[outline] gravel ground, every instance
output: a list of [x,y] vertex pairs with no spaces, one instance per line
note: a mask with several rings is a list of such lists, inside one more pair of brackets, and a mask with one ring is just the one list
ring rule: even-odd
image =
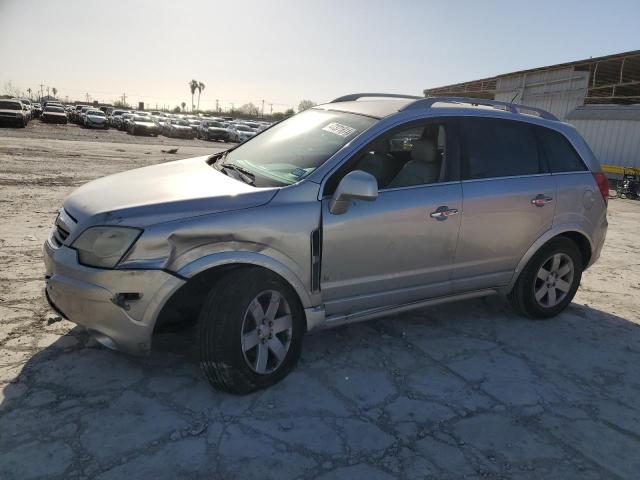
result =
[[[307,336],[298,370],[277,386],[242,398],[213,391],[201,377],[193,352],[191,332],[159,334],[150,357],[132,358],[103,349],[76,326],[57,317],[44,302],[41,247],[64,197],[77,186],[93,178],[138,166],[208,153],[224,146],[215,143],[132,137],[118,131],[94,132],[74,126],[48,126],[33,122],[25,130],[0,129],[0,360],[0,478],[114,478],[370,479],[415,478],[634,479],[640,477],[640,283],[640,202],[611,200],[609,236],[600,261],[586,273],[575,301],[567,311],[551,321],[529,321],[515,316],[501,298],[460,302]],[[179,147],[176,155],[162,154],[169,147]]]

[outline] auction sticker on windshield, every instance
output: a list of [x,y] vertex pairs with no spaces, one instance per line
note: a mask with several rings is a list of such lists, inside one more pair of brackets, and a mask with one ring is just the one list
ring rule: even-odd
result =
[[345,138],[356,132],[356,129],[336,122],[332,122],[325,126],[323,130],[337,135]]

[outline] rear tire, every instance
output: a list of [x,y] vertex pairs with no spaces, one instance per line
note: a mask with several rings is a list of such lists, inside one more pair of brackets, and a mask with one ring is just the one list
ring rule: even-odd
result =
[[261,268],[241,268],[226,274],[207,296],[198,319],[198,339],[200,354],[200,364],[205,376],[214,388],[236,394],[245,394],[275,384],[284,378],[295,366],[300,356],[304,329],[304,311],[294,290],[275,274]]
[[508,300],[514,309],[519,313],[530,318],[543,319],[555,316],[562,312],[571,302],[580,284],[583,267],[583,258],[577,245],[570,239],[563,237],[558,237],[550,241],[539,250],[529,261],[519,277],[513,289],[508,296]]

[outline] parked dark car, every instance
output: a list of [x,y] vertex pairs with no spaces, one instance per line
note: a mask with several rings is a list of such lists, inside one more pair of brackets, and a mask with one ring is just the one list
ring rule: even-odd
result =
[[68,120],[67,115],[63,107],[48,104],[44,109],[42,114],[40,118],[42,122],[48,123],[63,124],[67,124]]
[[82,108],[84,108],[88,106],[86,105],[76,105],[70,117],[70,120],[75,123],[79,123],[79,116]]
[[201,139],[207,140],[222,141],[226,142],[231,140],[231,136],[226,124],[217,120],[202,120],[197,132],[197,137]]
[[128,129],[128,133],[132,135],[145,135],[158,136],[159,132],[158,126],[154,122],[151,116],[145,115],[135,115],[129,120]]
[[23,109],[23,104],[17,100],[0,100],[0,124],[25,128],[28,123],[28,115]]
[[130,112],[125,112],[127,113],[124,113],[118,117],[116,117],[116,126],[118,130],[124,131],[128,131],[129,123],[130,119],[134,118],[134,114]]
[[33,117],[35,118],[40,117],[43,111],[43,109],[40,103],[34,103],[33,106]]

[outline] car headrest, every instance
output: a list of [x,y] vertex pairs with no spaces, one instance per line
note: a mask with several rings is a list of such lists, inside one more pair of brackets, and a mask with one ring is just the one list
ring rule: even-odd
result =
[[419,139],[414,142],[411,151],[411,159],[415,161],[426,163],[433,163],[437,161],[437,150],[436,146],[434,142],[428,139]]

